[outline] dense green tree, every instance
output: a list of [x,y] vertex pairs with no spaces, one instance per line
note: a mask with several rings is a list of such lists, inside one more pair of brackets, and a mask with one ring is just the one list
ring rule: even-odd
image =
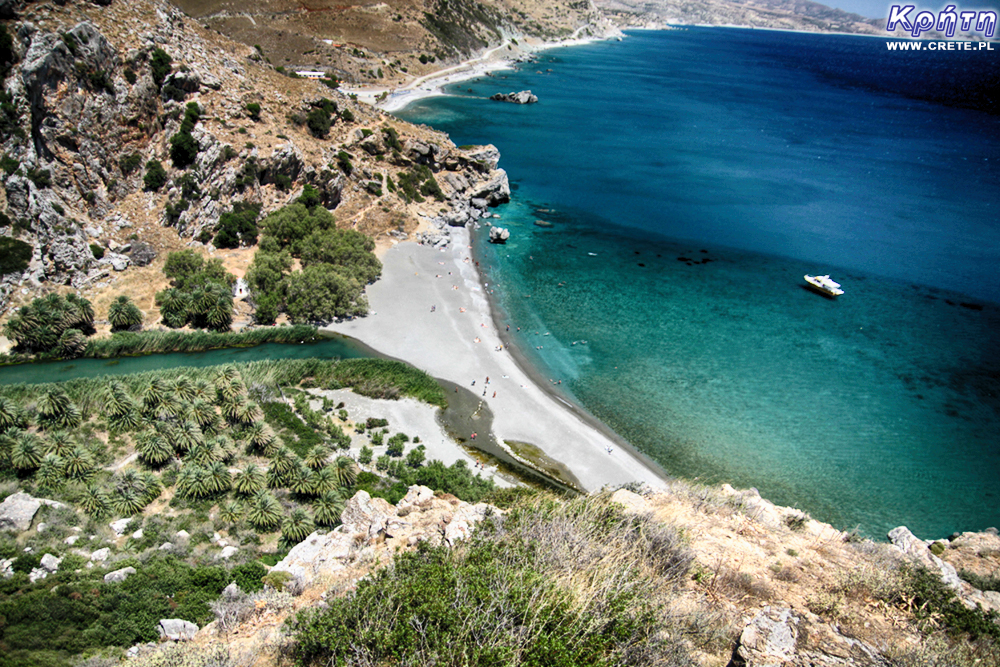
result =
[[346,276],[334,266],[326,264],[314,264],[290,276],[286,281],[286,311],[293,323],[328,322],[335,319],[367,314],[367,302],[362,293],[362,284],[353,278]]
[[237,248],[241,246],[252,246],[256,244],[258,233],[257,221],[261,209],[260,205],[244,202],[235,202],[231,211],[222,214],[216,227],[216,234],[212,243],[219,248]]
[[29,304],[21,307],[8,321],[4,328],[4,334],[13,341],[18,350],[31,353],[55,352],[70,356],[79,356],[86,344],[85,337],[94,332],[93,324],[94,314],[90,301],[69,293],[65,298],[58,294],[54,293],[44,297],[35,299]]
[[307,125],[312,135],[318,138],[327,138],[331,127],[331,115],[326,109],[318,108],[314,108],[307,114]]
[[336,266],[348,275],[365,284],[372,283],[381,275],[382,265],[380,261],[374,254],[374,240],[355,230],[341,230],[333,228],[313,231],[300,245],[300,254],[303,268],[319,263],[324,263]]
[[316,230],[336,228],[336,221],[333,215],[326,209],[321,206],[314,206],[310,209],[299,201],[271,213],[262,220],[261,226],[266,236],[275,241],[280,249],[288,249],[293,256],[298,257],[301,251],[301,242],[311,233]]

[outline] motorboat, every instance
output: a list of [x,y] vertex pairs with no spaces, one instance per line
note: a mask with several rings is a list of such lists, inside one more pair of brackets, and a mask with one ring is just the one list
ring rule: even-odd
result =
[[807,284],[807,287],[827,297],[834,298],[844,294],[840,284],[832,280],[830,275],[814,276],[806,274],[804,278]]

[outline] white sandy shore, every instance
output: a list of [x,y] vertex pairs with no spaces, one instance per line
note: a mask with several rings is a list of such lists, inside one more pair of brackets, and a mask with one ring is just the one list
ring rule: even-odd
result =
[[[397,111],[422,98],[445,95],[443,86],[479,77],[491,72],[511,69],[515,61],[521,56],[549,48],[587,44],[604,38],[576,38],[582,27],[569,39],[557,42],[546,42],[527,37],[515,44],[509,39],[476,57],[468,59],[458,64],[415,79],[397,88],[382,86],[341,86],[340,90],[345,93],[357,95],[358,100],[378,107],[388,112]],[[378,99],[384,93],[388,93],[387,98],[379,103]]]
[[657,489],[665,486],[661,477],[612,436],[606,435],[575,413],[566,403],[541,388],[520,368],[507,350],[496,351],[501,341],[469,247],[469,231],[455,227],[450,247],[439,250],[409,242],[400,243],[385,252],[382,278],[367,289],[371,312],[366,318],[330,325],[327,329],[355,337],[384,354],[402,359],[438,378],[446,379],[481,393],[494,415],[493,431],[498,442],[511,441],[529,442],[543,450],[548,456],[566,465],[586,490],[633,481],[644,482]]
[[[310,389],[310,393],[315,396],[328,398],[336,404],[343,403],[352,423],[363,423],[369,418],[387,419],[389,434],[404,433],[412,438],[405,446],[405,454],[418,445],[412,441],[417,436],[426,450],[426,460],[439,460],[449,466],[460,460],[465,461],[471,471],[493,480],[500,487],[512,486],[513,482],[503,476],[492,466],[479,467],[478,460],[448,436],[436,417],[438,407],[410,398],[395,400],[369,398],[355,393],[351,389],[330,390]],[[373,446],[368,434],[360,434],[350,431],[351,445],[349,454],[356,459],[362,447],[369,446],[374,452],[373,461],[380,455],[386,454],[387,445]],[[318,400],[310,403],[313,409],[320,409],[322,403]],[[371,471],[373,466],[366,466]]]

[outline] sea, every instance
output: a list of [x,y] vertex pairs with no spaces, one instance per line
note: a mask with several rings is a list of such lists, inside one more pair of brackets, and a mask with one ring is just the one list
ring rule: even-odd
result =
[[[477,232],[476,252],[504,323],[510,324],[515,343],[549,381],[676,477],[757,489],[766,498],[875,539],[901,524],[928,540],[1000,523],[1000,51],[889,52],[884,38],[694,27],[666,31],[632,31],[624,39],[543,51],[534,62],[450,86],[442,96],[416,101],[396,115],[446,131],[458,145],[493,143],[512,184],[512,200]],[[834,301],[805,289],[804,274],[830,274],[846,294]],[[492,93],[529,90],[540,97],[535,105],[490,102]],[[491,222],[511,230],[505,246],[485,243]]]

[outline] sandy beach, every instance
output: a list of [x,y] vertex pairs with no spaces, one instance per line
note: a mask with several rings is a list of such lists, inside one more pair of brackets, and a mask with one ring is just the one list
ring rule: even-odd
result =
[[326,329],[357,338],[382,353],[405,361],[436,377],[456,383],[480,394],[494,415],[493,432],[498,442],[512,441],[530,443],[569,468],[585,491],[633,481],[644,482],[657,489],[665,486],[661,474],[597,421],[539,385],[518,363],[501,339],[469,245],[469,230],[454,227],[450,246],[439,250],[409,242],[398,243],[384,253],[382,278],[367,289],[371,313],[368,317],[330,325]]
[[[621,36],[618,32],[602,37],[581,38],[577,36],[586,26],[567,39],[556,42],[549,42],[527,37],[515,43],[509,39],[473,58],[415,79],[404,85],[396,88],[381,86],[341,86],[340,90],[346,94],[355,94],[359,101],[374,105],[387,112],[397,111],[420,99],[447,94],[442,89],[447,85],[483,76],[489,73],[511,69],[518,59],[535,52],[550,48],[585,44],[607,38]],[[385,92],[388,96],[382,101],[378,100]],[[497,92],[512,92],[505,90]]]

